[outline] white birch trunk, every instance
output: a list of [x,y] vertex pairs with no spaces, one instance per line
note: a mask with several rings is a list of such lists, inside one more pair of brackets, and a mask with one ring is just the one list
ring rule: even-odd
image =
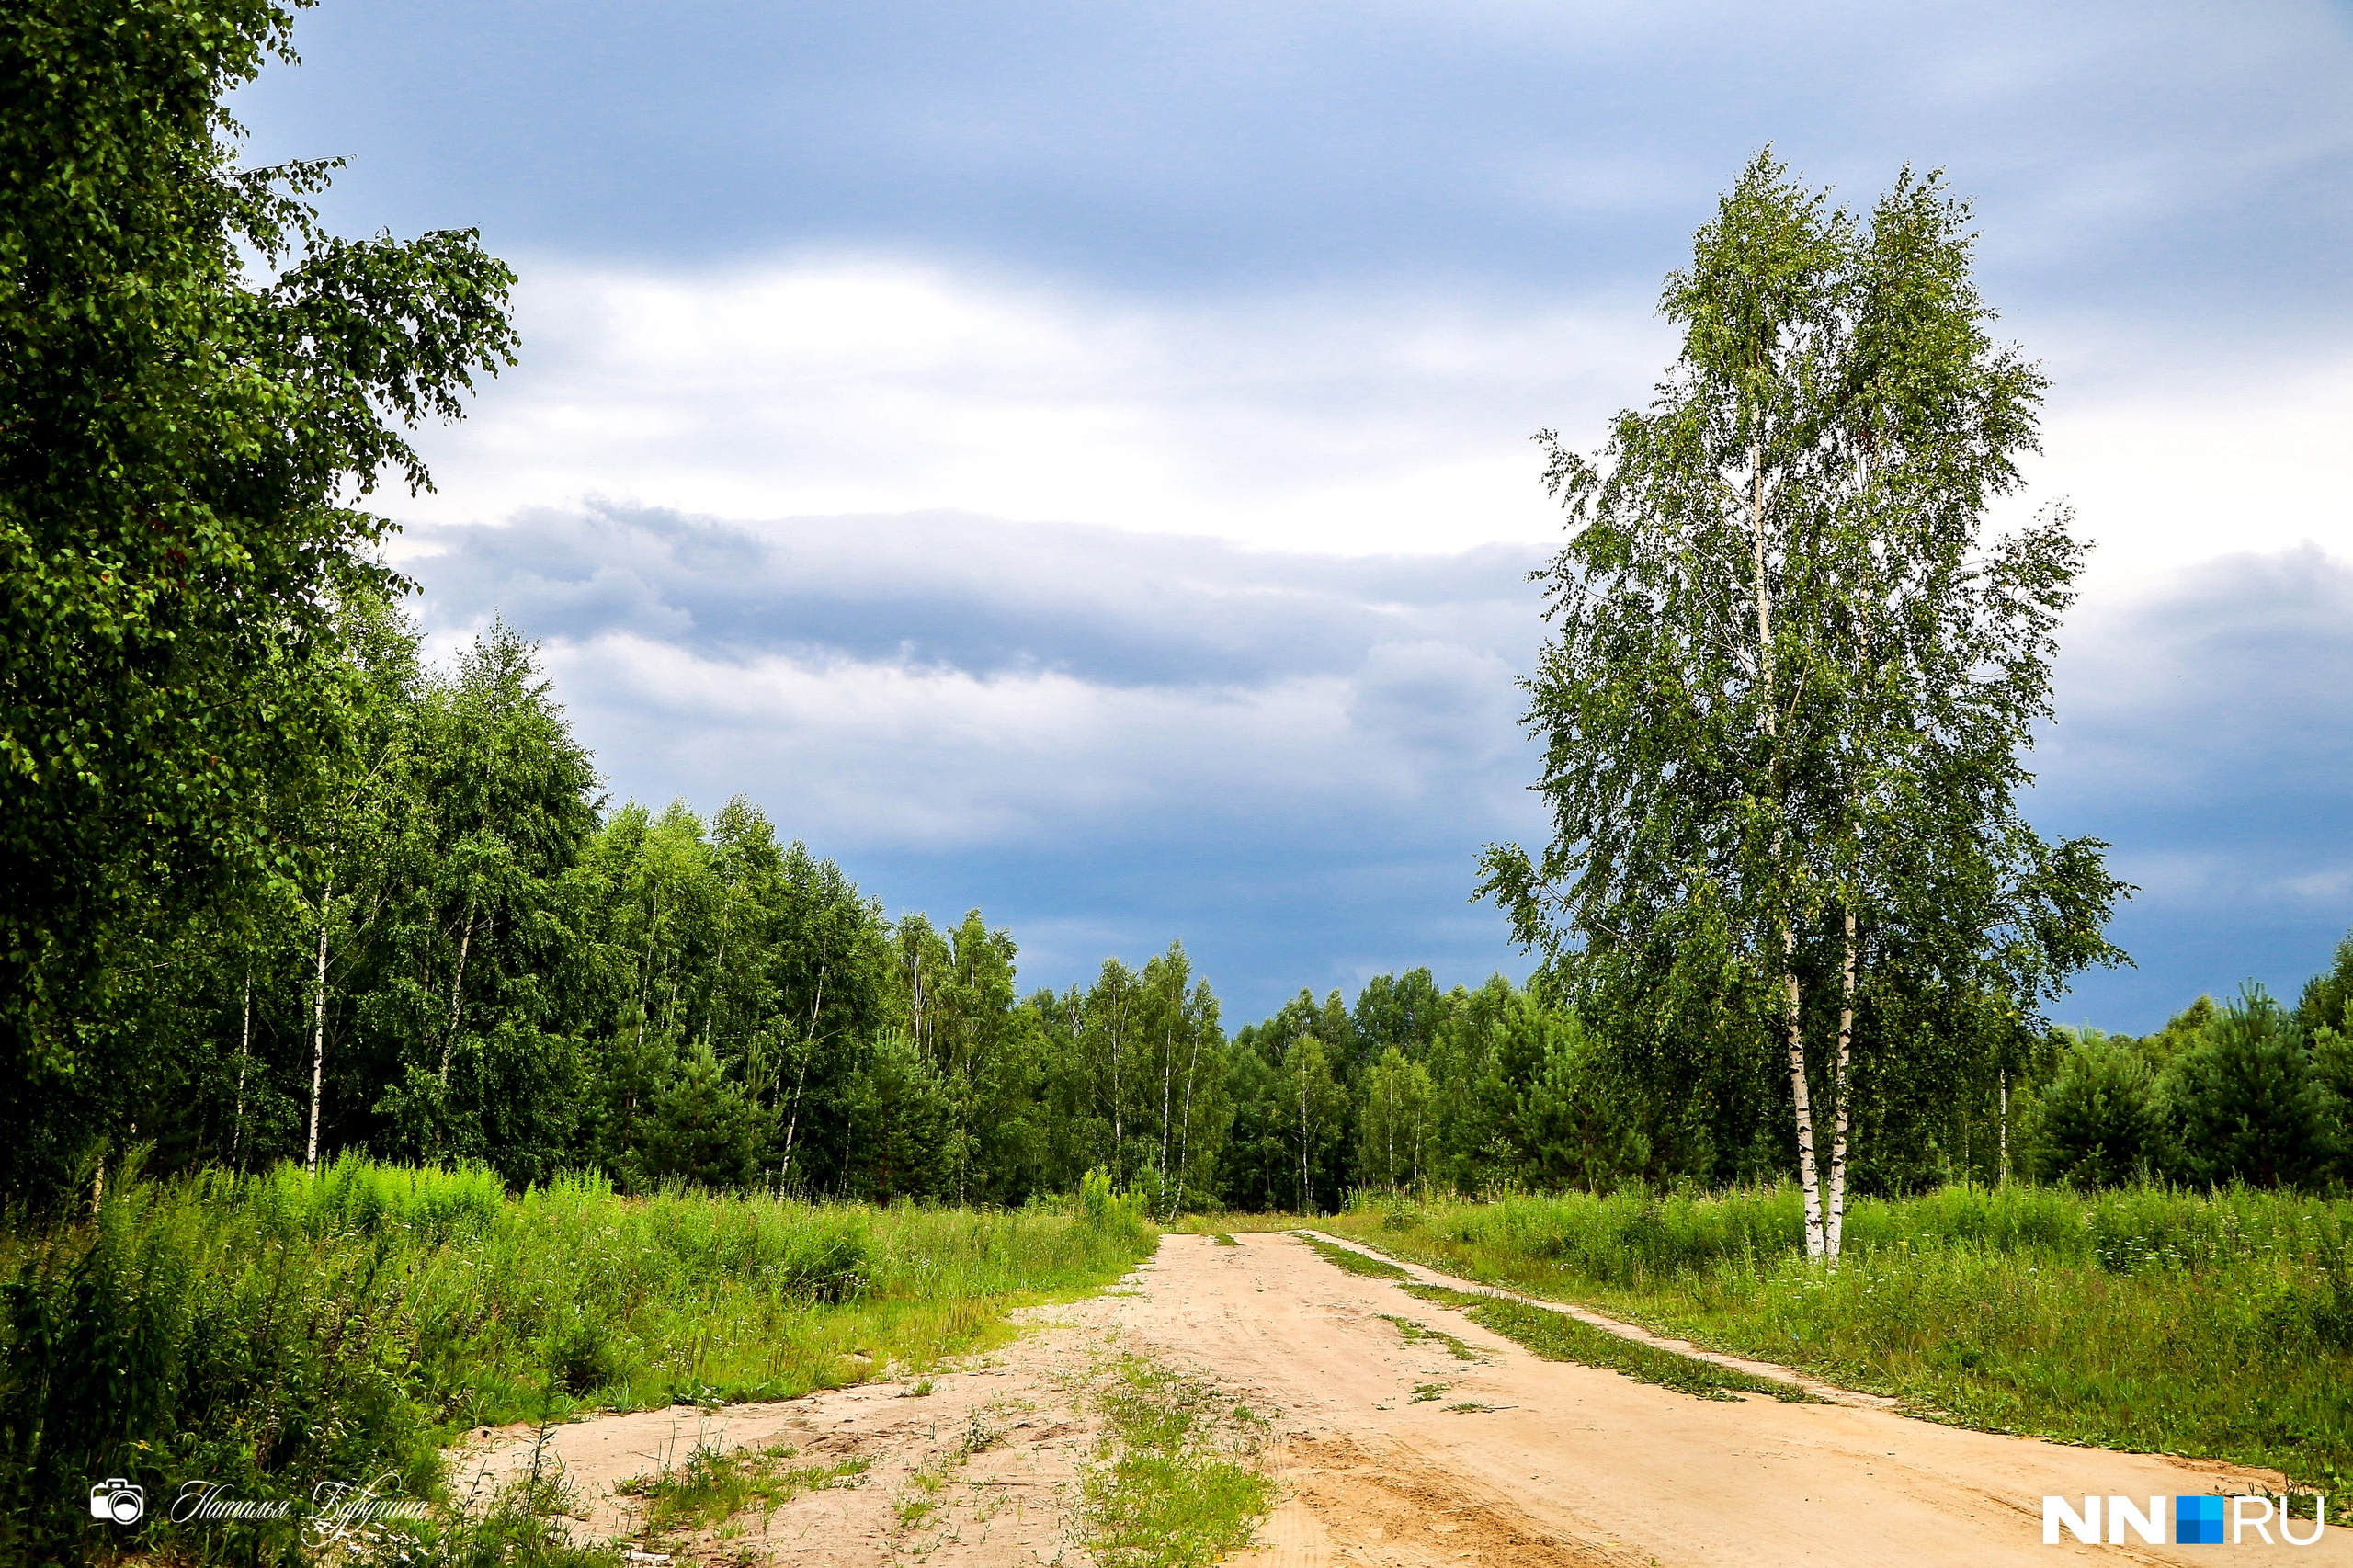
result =
[[1855,915],[1850,909],[1845,913],[1841,1006],[1836,1073],[1833,1085],[1835,1122],[1825,1210],[1825,1256],[1835,1261],[1841,1254],[1849,1119],[1847,1085],[1852,1034],[1857,953]]
[[332,904],[333,873],[329,872],[320,909],[314,996],[314,1043],[305,1167],[314,1176],[317,1164],[324,1052],[327,940],[327,926]]
[[1783,974],[1788,1046],[1799,1147],[1801,1181],[1804,1206],[1807,1256],[1824,1256],[1825,1243],[1822,1200],[1813,1139],[1813,1127],[1801,1022],[1801,987],[1793,964],[1794,936],[1785,928],[1784,971]]
[[[1813,1129],[1803,1040],[1801,989],[1794,964],[1795,935],[1785,915],[1781,925],[1781,965],[1787,1034],[1809,1256],[1823,1256],[1826,1241],[1814,1146]],[[1758,674],[1763,699],[1761,722],[1768,746],[1772,785],[1779,787],[1778,736],[1761,449],[1752,446],[1750,452],[1752,474],[1752,546]],[[1773,858],[1778,870],[1782,857],[1779,829],[1776,830]]]
[[475,916],[474,902],[470,898],[468,914],[463,932],[453,982],[449,1022],[439,1065],[438,1081],[446,1088],[451,1053],[460,1017],[462,982]]
[[251,977],[249,965],[244,986],[243,1022],[230,1165],[232,1169],[237,1168],[242,1141],[244,1101],[250,1054],[251,1014]]
[[1999,1179],[2006,1186],[2009,1176],[2009,1159],[2007,1152],[2007,1110],[2006,1067],[1997,1070],[1999,1100],[1998,1140],[1999,1165]]

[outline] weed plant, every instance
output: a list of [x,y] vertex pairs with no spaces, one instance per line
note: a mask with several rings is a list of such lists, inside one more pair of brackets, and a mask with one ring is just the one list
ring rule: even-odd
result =
[[2326,1490],[2336,1514],[2353,1503],[2353,1202],[2241,1188],[2202,1193],[2142,1186],[2088,1196],[2051,1188],[1954,1187],[1913,1199],[1855,1200],[1846,1218],[1845,1256],[1834,1269],[1803,1257],[1802,1198],[1788,1186],[1713,1195],[1515,1197],[1486,1204],[1433,1202],[1400,1225],[1395,1204],[1369,1204],[1326,1225],[1407,1260],[1544,1298],[1577,1301],[1717,1349],[1796,1367],[1833,1382],[1884,1393],[1961,1424],[2133,1450],[2168,1452],[2279,1468],[2296,1486]]
[[855,1484],[870,1465],[866,1459],[793,1465],[798,1450],[790,1446],[779,1445],[751,1452],[699,1447],[679,1470],[653,1477],[635,1478],[618,1484],[615,1491],[644,1500],[644,1532],[649,1542],[675,1532],[694,1532],[724,1527],[739,1514],[757,1505],[764,1514],[807,1492]]
[[81,1501],[92,1482],[119,1475],[144,1484],[151,1505],[199,1478],[253,1500],[304,1499],[317,1482],[377,1479],[412,1498],[437,1494],[439,1447],[461,1429],[615,1408],[792,1397],[994,1342],[1008,1306],[1100,1287],[1151,1252],[1154,1233],[1120,1199],[1072,1214],[862,1208],[669,1192],[625,1200],[599,1177],[567,1178],[510,1198],[491,1172],[388,1166],[349,1156],[311,1177],[293,1166],[244,1178],[217,1171],[171,1182],[116,1181],[94,1219],[0,1237],[0,1562],[137,1548],[198,1561],[293,1562],[299,1550],[292,1526],[265,1521],[175,1525],[157,1506],[135,1531],[91,1519]]
[[1269,1507],[1269,1484],[1256,1463],[1263,1423],[1243,1407],[1231,1407],[1213,1391],[1141,1357],[1126,1356],[1115,1362],[1098,1396],[1108,1421],[1103,1442],[1083,1478],[1086,1544],[1102,1568],[1202,1568],[1223,1560],[1248,1541],[1255,1523]]

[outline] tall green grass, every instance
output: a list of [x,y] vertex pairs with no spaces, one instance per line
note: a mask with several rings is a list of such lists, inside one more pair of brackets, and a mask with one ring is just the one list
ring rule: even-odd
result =
[[159,1504],[188,1479],[214,1480],[246,1498],[305,1497],[316,1482],[391,1476],[408,1496],[434,1494],[439,1446],[465,1427],[568,1416],[580,1409],[790,1397],[971,1347],[1001,1334],[1007,1306],[1106,1284],[1151,1251],[1156,1238],[1126,1205],[1097,1203],[1089,1215],[862,1208],[675,1193],[625,1200],[599,1177],[570,1178],[510,1198],[489,1171],[402,1169],[348,1156],[313,1178],[291,1167],[245,1178],[217,1172],[169,1183],[118,1181],[94,1220],[0,1235],[0,1562],[131,1545],[133,1533],[90,1519],[84,1502],[91,1483],[119,1475],[146,1484],[151,1510],[136,1543],[207,1561],[292,1561],[294,1532],[279,1525],[171,1525]]
[[1855,1201],[1846,1222],[1846,1256],[1834,1270],[1804,1258],[1800,1194],[1788,1187],[1711,1195],[1515,1198],[1489,1204],[1368,1205],[1327,1223],[1396,1256],[1533,1295],[1579,1302],[1723,1350],[1797,1367],[1838,1384],[1892,1394],[1960,1423],[2128,1449],[2180,1453],[2279,1468],[2301,1484],[2327,1490],[2337,1512],[2353,1501],[2353,1202],[2244,1189],[2202,1193],[2142,1187],[2087,1196],[2039,1187],[1953,1187],[1914,1199]]

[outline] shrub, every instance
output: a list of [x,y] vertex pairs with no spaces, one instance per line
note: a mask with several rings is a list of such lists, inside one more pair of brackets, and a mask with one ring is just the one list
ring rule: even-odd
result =
[[[152,1502],[188,1477],[207,1477],[254,1501],[303,1500],[316,1481],[392,1475],[406,1496],[434,1494],[440,1441],[460,1427],[565,1415],[585,1396],[630,1409],[688,1400],[781,1399],[965,1348],[993,1333],[1006,1303],[1113,1279],[1153,1244],[1133,1203],[1098,1184],[1091,1223],[1061,1215],[853,1208],[669,1191],[625,1201],[601,1176],[568,1176],[509,1199],[484,1170],[409,1170],[350,1157],[309,1176],[294,1166],[249,1178],[212,1173],[165,1183],[118,1178],[94,1220],[77,1214],[53,1226],[0,1232],[0,1563],[77,1560],[102,1544],[172,1562],[291,1565],[302,1559],[291,1530],[221,1521],[177,1528],[153,1509],[135,1533],[119,1535],[69,1504],[92,1479],[117,1474],[145,1485]],[[415,1561],[489,1562],[513,1544],[506,1523],[455,1520]],[[517,1524],[517,1563],[547,1542]]]
[[1131,1189],[1123,1193],[1115,1190],[1109,1173],[1098,1166],[1087,1172],[1081,1181],[1074,1204],[1079,1222],[1106,1235],[1126,1239],[1149,1247],[1157,1236],[1157,1229],[1149,1217],[1147,1195]]

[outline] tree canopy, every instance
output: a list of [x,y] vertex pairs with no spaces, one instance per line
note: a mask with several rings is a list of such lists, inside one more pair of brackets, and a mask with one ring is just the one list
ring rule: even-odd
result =
[[304,199],[325,187],[331,162],[241,168],[225,97],[289,49],[293,6],[267,0],[144,0],[134,6],[25,0],[0,27],[0,1055],[37,1099],[133,1066],[111,1058],[101,1018],[132,948],[167,921],[305,878],[291,824],[325,807],[330,776],[316,760],[350,742],[359,694],[337,605],[383,596],[396,582],[369,550],[386,526],[362,506],[380,482],[430,483],[404,429],[421,419],[456,416],[474,375],[511,363],[510,273],[465,230],[350,241],[324,233]]
[[1540,577],[1555,633],[1529,686],[1529,725],[1547,744],[1540,790],[1552,811],[1553,838],[1539,855],[1495,846],[1483,884],[1563,984],[1612,1022],[1631,1060],[1655,1078],[1745,1104],[1753,1138],[1760,1032],[1779,1034],[1813,1249],[1836,1254],[1860,1017],[1866,1047],[1914,1085],[1997,1056],[2074,970],[2121,958],[2101,933],[2121,885],[2104,871],[2097,839],[2043,840],[2018,811],[2032,724],[2051,716],[2049,663],[2083,554],[2061,508],[2010,534],[1986,537],[1986,506],[2017,486],[2016,455],[2031,448],[2043,377],[1986,332],[1992,314],[1971,281],[1969,211],[1937,178],[1904,173],[1863,219],[1795,182],[1768,153],[1753,162],[1695,240],[1692,265],[1668,278],[1660,308],[1685,330],[1682,351],[1647,408],[1619,415],[1597,462],[1540,434],[1573,538]]

